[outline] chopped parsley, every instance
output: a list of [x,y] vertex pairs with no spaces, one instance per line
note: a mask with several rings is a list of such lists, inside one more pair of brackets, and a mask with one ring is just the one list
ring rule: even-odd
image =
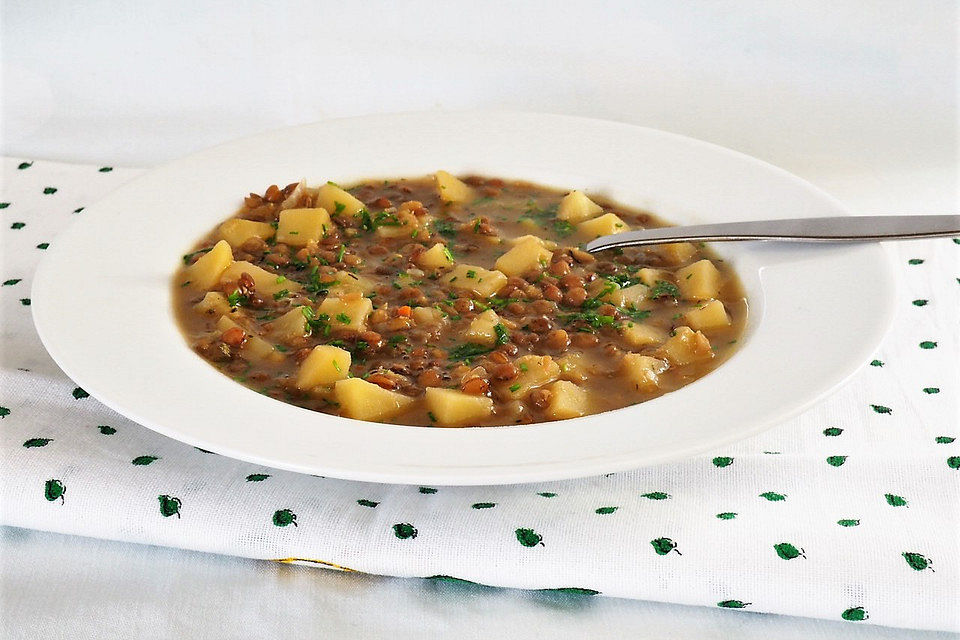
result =
[[428,418],[433,422],[437,422],[437,418],[436,417],[433,413],[432,411],[428,411],[427,414]]
[[619,307],[618,309],[621,313],[630,318],[637,321],[641,321],[645,319],[650,316],[652,312],[649,310],[642,310],[631,308],[627,308]]
[[496,344],[501,345],[506,344],[510,338],[509,334],[506,329],[500,322],[493,326],[496,336]]
[[662,280],[657,280],[651,292],[650,299],[658,299],[662,297],[671,297],[675,298],[679,297],[680,292],[677,286],[669,282]]
[[457,346],[447,352],[450,360],[465,360],[488,353],[493,350],[487,346],[469,342]]
[[468,270],[466,273],[466,277],[472,279],[477,277],[477,272],[474,270]]
[[191,259],[195,256],[200,254],[204,254],[212,250],[212,246],[208,248],[205,248],[182,256],[183,261],[184,265],[189,265]]
[[335,210],[334,213],[339,214],[343,212],[346,207],[347,206],[343,203],[336,201],[334,203]]
[[510,392],[515,392],[519,390],[521,386],[519,383],[515,383],[509,387]]
[[454,238],[457,234],[457,230],[454,221],[450,220],[434,220],[432,224],[434,231],[448,238]]
[[351,324],[351,318],[345,313],[338,313],[335,317],[340,323],[345,324]]
[[230,306],[234,308],[242,305],[247,302],[247,297],[240,293],[238,288],[231,293],[227,296],[227,300]]
[[327,282],[321,281],[321,276],[319,273],[319,268],[315,265],[311,270],[309,276],[309,282],[305,284],[306,291],[312,294],[319,295],[326,295],[329,291],[329,289],[339,284],[339,281],[335,280]]
[[566,220],[557,219],[553,221],[553,228],[556,233],[562,237],[565,237],[571,234],[575,229],[572,223]]
[[328,336],[331,332],[331,328],[329,324],[330,316],[324,313],[316,314],[310,307],[304,306],[301,310],[306,319],[307,327],[311,334],[316,335]]
[[536,206],[536,203],[532,199],[527,202],[527,207],[524,212],[519,218],[519,220],[528,219],[532,220],[541,225],[545,225],[554,219],[559,208],[559,204],[554,204],[542,209]]
[[360,220],[360,228],[365,231],[372,232],[378,227],[387,226],[401,226],[401,223],[395,214],[382,211],[373,216],[365,209],[362,209],[353,216]]
[[576,313],[558,316],[566,324],[581,323],[585,326],[580,330],[591,332],[609,326],[611,327],[616,326],[616,318],[611,315],[599,314],[593,311],[587,311]]
[[273,294],[273,298],[276,300],[280,300],[288,296],[290,292],[286,289],[283,289]]
[[369,213],[366,209],[362,209],[357,213],[353,215],[360,220],[360,228],[365,231],[373,231],[375,227],[374,226],[373,221]]
[[603,277],[610,282],[614,283],[623,289],[640,283],[641,279],[625,274],[610,274]]

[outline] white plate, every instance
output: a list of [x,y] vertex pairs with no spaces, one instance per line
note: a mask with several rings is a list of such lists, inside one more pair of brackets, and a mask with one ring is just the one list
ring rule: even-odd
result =
[[891,262],[880,245],[812,246],[752,243],[716,244],[740,275],[749,295],[750,319],[739,352],[715,371],[682,389],[640,405],[579,419],[531,425],[465,429],[423,428],[363,422],[313,412],[265,397],[235,382],[206,363],[188,347],[172,316],[171,279],[180,258],[199,238],[232,213],[245,193],[304,178],[311,184],[385,176],[418,176],[442,169],[525,179],[562,188],[578,188],[646,209],[674,223],[845,215],[842,205],[809,184],[777,168],[730,150],[668,133],[611,122],[552,115],[494,112],[428,112],[334,120],[261,134],[203,151],[149,172],[86,209],[82,220],[58,238],[38,271],[32,292],[34,319],[45,346],[64,371],[100,401],[149,428],[204,449],[269,466],[327,476],[382,482],[449,484],[494,484],[587,476],[678,459],[751,436],[794,415],[837,387],[868,359],[892,320],[895,284]]

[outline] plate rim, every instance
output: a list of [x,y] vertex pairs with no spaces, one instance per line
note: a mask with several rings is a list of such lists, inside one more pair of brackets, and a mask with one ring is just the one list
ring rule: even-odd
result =
[[[884,314],[875,325],[872,339],[863,341],[859,351],[863,356],[858,364],[849,366],[834,381],[777,414],[772,414],[744,429],[669,453],[649,457],[638,464],[634,456],[621,460],[611,457],[595,462],[578,461],[577,469],[561,470],[544,470],[537,467],[472,475],[445,470],[417,470],[416,477],[388,470],[361,470],[356,473],[326,468],[323,474],[354,480],[407,484],[430,482],[436,484],[481,485],[555,480],[596,475],[688,458],[753,436],[802,412],[839,388],[861,369],[891,325],[896,309],[893,304],[880,305]],[[160,165],[125,183],[120,189],[134,188],[168,169],[227,148],[276,135],[335,125],[340,122],[428,116],[447,117],[464,116],[486,118],[515,117],[559,119],[570,123],[603,124],[635,129],[651,135],[670,138],[750,163],[764,171],[771,172],[814,195],[838,211],[850,215],[843,204],[825,191],[784,169],[738,151],[671,132],[614,121],[563,115],[501,110],[461,110],[457,111],[421,111],[332,119],[256,133],[200,150]],[[316,473],[321,467],[261,458],[248,452],[239,453],[220,442],[212,442],[157,422],[114,398],[109,389],[102,389],[87,371],[76,370],[60,350],[56,337],[48,333],[44,315],[49,311],[44,287],[60,253],[55,248],[65,240],[68,244],[72,229],[66,229],[40,264],[35,275],[31,295],[34,300],[31,310],[38,333],[44,346],[63,371],[106,406],[148,428],[191,445],[266,466],[306,473]],[[899,285],[890,251],[883,249],[885,272],[879,276],[888,282],[888,301],[893,302]],[[536,429],[538,425],[493,427],[497,430]],[[98,205],[116,192],[112,192],[86,208],[96,214]],[[445,432],[472,431],[477,429],[440,429]],[[423,428],[378,424],[406,430]],[[682,393],[682,389],[662,397]],[[244,390],[256,393],[230,381]],[[176,255],[169,262],[173,266]]]

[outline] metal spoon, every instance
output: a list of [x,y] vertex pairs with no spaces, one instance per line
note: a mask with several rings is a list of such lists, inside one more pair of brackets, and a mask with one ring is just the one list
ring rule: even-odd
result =
[[585,251],[595,253],[607,249],[688,241],[719,241],[770,240],[794,242],[841,243],[918,239],[960,235],[960,215],[916,215],[912,216],[876,216],[808,218],[724,223],[645,229],[598,237],[586,244]]

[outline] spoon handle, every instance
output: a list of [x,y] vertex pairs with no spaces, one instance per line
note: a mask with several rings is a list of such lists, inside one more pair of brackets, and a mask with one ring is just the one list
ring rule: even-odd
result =
[[909,215],[905,216],[875,216],[806,218],[709,224],[637,230],[599,237],[586,244],[585,250],[592,253],[613,248],[691,241],[718,241],[769,240],[799,242],[862,242],[928,238],[960,235],[960,215]]

